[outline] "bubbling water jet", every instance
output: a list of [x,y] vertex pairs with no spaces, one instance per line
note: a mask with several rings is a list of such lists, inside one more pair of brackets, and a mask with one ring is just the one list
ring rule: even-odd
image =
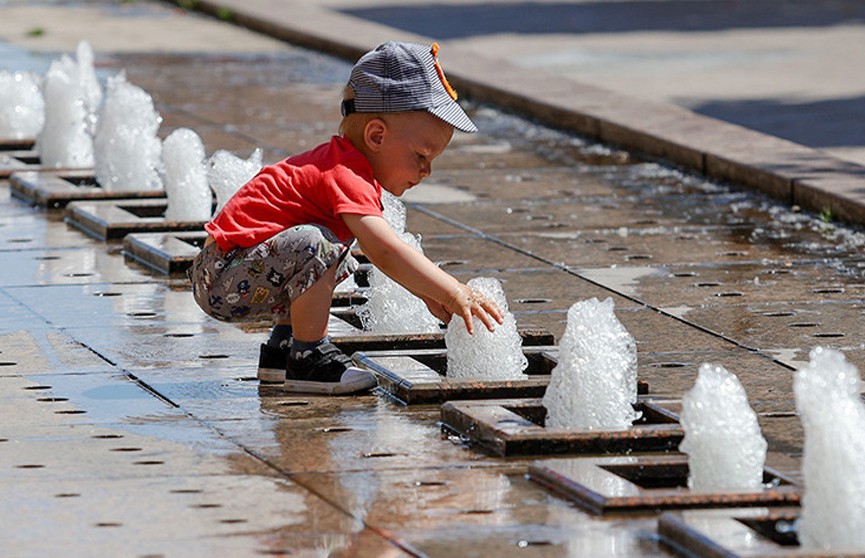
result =
[[703,492],[721,491],[753,490],[762,488],[767,443],[761,433],[756,415],[749,405],[746,393],[737,377],[720,366],[704,364],[700,367],[695,385],[682,399],[681,421],[685,434],[679,449],[688,455],[689,469],[688,485],[690,489]]
[[254,177],[262,169],[262,152],[261,148],[256,148],[249,158],[245,160],[226,150],[217,150],[209,159],[207,165],[207,180],[215,194],[217,203],[214,213],[218,213],[236,191]]
[[162,119],[155,109],[151,96],[142,89],[128,82],[123,72],[107,80],[105,101],[99,111],[94,141],[95,159],[95,176],[98,183],[107,191],[138,191],[161,190],[163,186],[160,178],[162,149],[162,143],[157,135]]
[[[379,270],[372,268],[368,274],[369,288],[365,294],[367,302],[358,308],[357,312],[365,330],[380,333],[432,333],[440,330],[439,321],[428,310],[424,302]],[[384,218],[399,237],[415,249],[423,253],[420,236],[405,231],[406,215],[404,204],[395,196],[385,191],[382,195],[383,211]]]
[[522,339],[518,331],[514,315],[509,311],[506,296],[499,280],[494,278],[478,277],[468,281],[468,286],[480,292],[497,304],[505,315],[502,324],[496,324],[495,331],[490,332],[477,317],[473,317],[475,334],[469,335],[464,322],[461,318],[456,317],[449,323],[445,338],[447,350],[447,378],[502,380],[523,380],[528,377],[522,372],[528,367],[528,362],[522,350]]
[[608,298],[602,302],[593,298],[573,304],[568,312],[566,329],[560,343],[558,365],[551,371],[551,379],[542,401],[547,410],[545,426],[555,428],[574,428],[582,430],[626,430],[641,415],[632,408],[637,399],[637,355],[635,341],[615,316],[613,300]]
[[212,193],[208,184],[205,162],[205,150],[202,140],[195,132],[187,128],[179,128],[170,134],[165,140],[163,147],[163,156],[165,172],[165,187],[167,198],[166,221],[208,221],[212,214]]
[[0,71],[0,137],[4,138],[17,139],[35,138],[42,128],[45,120],[45,104],[41,89],[42,79],[30,72],[14,72]]
[[804,490],[797,527],[800,544],[803,548],[865,552],[865,406],[860,398],[861,382],[859,371],[838,351],[818,347],[810,352],[810,363],[797,371],[794,377],[794,391],[796,406],[804,428],[804,443],[802,463]]
[[51,64],[43,82],[43,91],[45,103],[45,119],[44,124],[36,139],[36,147],[39,151],[42,164],[49,167],[86,168],[94,165],[93,136],[97,109],[102,97],[102,92],[95,75],[92,50],[88,43],[82,41],[78,46],[75,61],[66,54]]

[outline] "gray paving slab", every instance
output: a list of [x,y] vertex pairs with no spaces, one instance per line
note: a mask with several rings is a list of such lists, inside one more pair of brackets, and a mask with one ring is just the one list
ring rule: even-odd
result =
[[[523,324],[531,323],[532,314],[556,311],[565,311],[578,301],[593,298],[603,299],[612,298],[616,307],[621,309],[641,307],[630,300],[619,295],[616,291],[604,288],[560,269],[549,267],[498,269],[476,271],[460,269],[463,266],[443,266],[456,277],[465,282],[475,277],[491,277],[499,280],[507,298],[509,310],[519,316],[518,323]],[[544,285],[543,290],[539,289],[537,285]]]
[[42,318],[37,316],[24,306],[16,305],[11,308],[3,308],[4,319],[0,321],[0,343],[0,358],[3,364],[0,368],[0,376],[22,377],[27,375],[44,374],[84,373],[105,371],[108,363],[66,332],[55,328]]
[[632,296],[654,307],[670,309],[678,308],[674,314],[685,317],[689,307],[711,307],[729,304],[736,305],[748,305],[752,303],[775,303],[784,304],[815,300],[856,303],[865,296],[865,286],[859,277],[840,275],[838,270],[846,264],[841,260],[828,260],[824,258],[778,263],[773,261],[724,263],[725,259],[735,259],[721,256],[710,264],[657,266],[653,265],[575,270],[580,276]]
[[122,283],[145,282],[149,280],[149,275],[133,268],[110,265],[118,256],[118,250],[108,251],[103,247],[83,242],[84,246],[71,246],[63,248],[44,249],[40,248],[0,251],[0,279],[5,287],[24,286],[117,282]]
[[682,313],[683,319],[767,354],[792,367],[799,368],[807,364],[810,351],[818,346],[842,351],[848,359],[859,367],[863,364],[863,339],[859,325],[865,306],[861,301],[846,302],[813,300],[808,302],[796,302],[788,304],[764,304],[717,306],[691,309]]
[[[171,324],[186,324],[194,331],[196,326],[204,326],[208,329],[219,328],[229,331],[237,329],[210,320],[195,303],[188,288],[188,280],[182,278],[173,282],[169,280],[126,283],[97,283],[57,284],[49,286],[31,286],[9,287],[4,290],[10,298],[26,306],[57,327],[73,327],[126,326],[147,328],[154,323],[166,329],[165,333],[170,333]],[[119,254],[115,261],[123,261]]]

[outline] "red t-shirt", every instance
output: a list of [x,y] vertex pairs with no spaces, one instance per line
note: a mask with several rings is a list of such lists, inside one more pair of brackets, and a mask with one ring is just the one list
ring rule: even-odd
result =
[[374,177],[371,165],[364,155],[347,139],[334,135],[329,143],[323,144],[310,151],[286,159],[276,164],[264,167],[253,179],[239,189],[212,221],[206,224],[205,228],[223,250],[253,246],[288,228],[303,224],[318,224],[327,227],[342,241],[349,242],[354,237],[342,218],[341,214],[382,215],[381,187]]

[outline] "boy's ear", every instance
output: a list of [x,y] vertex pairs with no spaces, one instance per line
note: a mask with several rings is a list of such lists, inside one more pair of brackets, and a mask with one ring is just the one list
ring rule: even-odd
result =
[[386,124],[382,118],[373,118],[364,126],[364,141],[367,147],[374,152],[380,149],[388,130]]

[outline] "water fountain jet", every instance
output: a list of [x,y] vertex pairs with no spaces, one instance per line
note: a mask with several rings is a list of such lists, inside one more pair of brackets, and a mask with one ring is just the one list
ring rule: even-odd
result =
[[528,365],[528,361],[521,348],[522,339],[518,331],[514,315],[509,311],[506,297],[500,282],[496,278],[478,277],[468,281],[468,286],[480,292],[496,303],[505,314],[503,324],[498,324],[493,332],[488,331],[479,319],[474,318],[474,335],[469,335],[463,320],[455,316],[449,324],[445,336],[445,343],[448,351],[447,366],[447,377],[460,379],[513,380],[524,380],[528,378],[523,372]]
[[203,142],[195,132],[187,128],[178,128],[165,139],[163,147],[163,158],[167,204],[165,215],[166,221],[207,221],[211,218],[213,206],[213,196],[207,180],[207,169],[205,165],[205,150]]
[[[367,302],[358,308],[357,313],[361,320],[365,330],[378,333],[403,333],[407,332],[418,333],[436,332],[440,330],[439,321],[428,310],[424,302],[380,271],[374,268],[368,273],[369,288],[366,294]],[[420,236],[405,231],[406,213],[404,204],[395,196],[383,191],[382,198],[384,218],[399,237],[415,249],[423,253]]]
[[45,117],[45,104],[41,89],[42,79],[30,72],[14,72],[0,71],[0,138],[20,140],[30,138],[35,138],[44,125]]
[[207,180],[216,197],[216,207],[213,214],[218,213],[229,199],[233,196],[236,191],[254,177],[262,169],[262,152],[261,148],[256,148],[247,160],[243,159],[226,150],[218,150],[210,157],[207,163]]
[[42,164],[48,167],[84,168],[94,166],[93,135],[97,109],[102,97],[102,92],[95,75],[92,50],[87,42],[82,42],[78,44],[75,61],[66,54],[52,63],[44,79],[45,118],[44,125],[37,137],[36,147],[40,154]]
[[794,382],[796,405],[805,431],[802,466],[805,488],[797,527],[800,545],[807,548],[824,550],[865,551],[865,439],[865,405],[860,398],[861,382],[859,371],[838,351],[818,347],[810,352],[810,363],[796,372]]
[[692,490],[704,492],[725,492],[741,490],[756,490],[762,487],[767,444],[761,433],[756,415],[749,406],[746,393],[737,377],[720,366],[704,364],[700,367],[695,385],[682,399],[682,410],[680,421],[686,433],[679,450],[688,455],[689,472],[688,487]]
[[163,186],[160,178],[162,143],[156,135],[163,119],[155,110],[151,96],[142,89],[128,82],[123,72],[107,80],[106,98],[99,112],[94,140],[95,177],[98,184],[107,191],[138,191],[161,190]]
[[601,302],[594,298],[573,304],[568,312],[567,325],[559,347],[559,364],[553,369],[549,387],[543,399],[543,404],[548,410],[546,425],[550,427],[567,427],[586,430],[626,430],[640,416],[633,406],[637,399],[637,357],[635,340],[614,315],[614,303],[610,297]]

